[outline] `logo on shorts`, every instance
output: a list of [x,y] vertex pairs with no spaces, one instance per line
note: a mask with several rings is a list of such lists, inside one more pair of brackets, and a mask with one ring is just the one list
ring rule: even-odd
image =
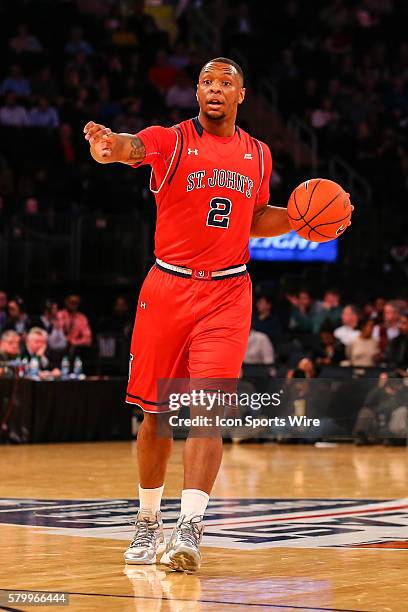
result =
[[[363,499],[276,499],[266,498],[244,499],[225,499],[215,498],[210,500],[206,515],[206,529],[203,542],[204,546],[246,550],[258,550],[276,547],[293,548],[353,548],[408,549],[408,498],[383,500]],[[137,500],[119,499],[53,500],[10,498],[0,500],[0,523],[20,525],[49,534],[121,540],[128,541],[134,534],[134,518],[138,505]],[[180,510],[180,499],[164,499],[162,505],[165,528],[168,533],[175,526]]]
[[146,309],[146,302],[141,301],[140,304],[140,308],[142,309]]

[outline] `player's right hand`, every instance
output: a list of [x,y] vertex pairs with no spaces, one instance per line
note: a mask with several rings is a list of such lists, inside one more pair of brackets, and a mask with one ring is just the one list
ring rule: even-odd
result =
[[111,157],[117,138],[117,134],[113,133],[109,127],[90,121],[85,125],[84,130],[85,138],[90,144],[92,150],[98,157],[107,158]]

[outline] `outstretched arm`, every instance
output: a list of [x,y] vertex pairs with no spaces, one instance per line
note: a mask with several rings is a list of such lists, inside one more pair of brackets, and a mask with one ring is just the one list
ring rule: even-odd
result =
[[117,162],[132,165],[138,164],[144,160],[146,152],[145,147],[141,139],[134,135],[122,133],[118,134],[113,132],[108,128],[100,124],[97,124],[91,121],[87,123],[84,129],[85,139],[89,142],[91,156],[99,163],[103,164]]
[[286,208],[281,208],[267,205],[254,211],[250,233],[250,237],[266,237],[277,236],[289,232],[291,229],[288,219]]

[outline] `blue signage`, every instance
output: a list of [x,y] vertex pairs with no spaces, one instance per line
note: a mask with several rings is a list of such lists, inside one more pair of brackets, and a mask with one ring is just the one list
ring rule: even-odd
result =
[[293,231],[280,236],[268,238],[254,238],[250,240],[249,249],[252,260],[271,261],[305,261],[336,262],[338,253],[338,239],[323,243],[312,242],[302,238]]

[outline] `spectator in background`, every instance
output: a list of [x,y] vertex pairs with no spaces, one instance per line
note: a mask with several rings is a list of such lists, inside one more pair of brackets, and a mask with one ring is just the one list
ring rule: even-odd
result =
[[336,289],[329,289],[326,290],[322,301],[317,303],[314,319],[314,332],[316,333],[320,331],[323,325],[331,325],[334,329],[341,324],[342,308],[340,304],[340,292]]
[[149,80],[160,92],[165,93],[172,88],[175,84],[178,73],[177,69],[169,63],[167,53],[163,50],[159,50],[156,55],[156,59],[154,64],[148,73]]
[[359,312],[355,305],[348,305],[343,308],[342,319],[343,325],[335,329],[334,335],[343,345],[347,347],[352,341],[359,337],[360,333],[358,329],[359,321]]
[[281,326],[278,317],[272,313],[272,301],[267,295],[260,295],[256,301],[255,306],[255,314],[253,318],[252,326],[254,330],[265,333],[272,342],[281,332]]
[[248,340],[248,344],[245,356],[243,362],[249,365],[268,365],[272,366],[274,364],[275,358],[273,346],[270,340],[266,334],[258,331],[257,332],[252,326],[251,328]]
[[319,342],[313,352],[313,357],[316,364],[328,366],[338,366],[345,358],[345,354],[344,345],[339,340],[335,338],[332,328],[328,326],[326,327],[322,327],[319,333]]
[[376,365],[379,355],[379,345],[377,340],[373,337],[374,321],[368,318],[362,325],[360,335],[349,343],[346,349],[346,354],[351,366],[368,367],[373,367]]
[[6,94],[10,91],[20,98],[28,98],[31,94],[31,90],[29,82],[22,74],[21,66],[19,64],[15,64],[11,66],[10,74],[3,81],[0,88],[0,94]]
[[82,29],[79,27],[75,27],[71,30],[69,42],[65,46],[65,53],[71,56],[75,56],[79,53],[85,53],[86,55],[90,55],[93,53],[93,49],[89,42],[85,40]]
[[383,314],[386,301],[384,297],[377,297],[374,302],[373,308],[371,313],[371,317],[377,324],[383,321]]
[[52,73],[50,66],[46,65],[41,68],[40,70],[31,80],[32,95],[36,97],[40,96],[44,96],[50,100],[55,100],[58,93],[58,86],[57,82]]
[[400,314],[396,304],[393,302],[388,302],[384,305],[383,314],[383,321],[375,326],[373,332],[373,336],[378,342],[381,356],[383,357],[390,341],[396,338],[399,334],[399,326]]
[[3,332],[0,338],[0,361],[8,361],[16,359],[20,353],[20,338],[19,334],[14,331],[11,330]]
[[38,99],[38,104],[33,108],[29,111],[28,117],[29,125],[33,127],[48,128],[57,128],[59,124],[59,118],[57,110],[51,106],[47,98],[43,96]]
[[58,306],[57,302],[50,300],[46,300],[42,314],[38,319],[33,321],[34,325],[45,330],[48,335],[48,345],[51,350],[63,353],[67,347],[68,343],[67,338],[62,327],[62,323],[58,319]]
[[[399,324],[399,330],[400,332],[398,336],[390,341],[385,352],[385,362],[390,366],[402,370],[408,370],[408,313],[404,313],[401,318]],[[408,375],[406,371],[404,375]]]
[[0,291],[0,332],[1,332],[5,324],[7,317],[7,309],[8,297],[6,292],[1,290]]
[[80,296],[76,294],[69,294],[65,300],[65,309],[60,310],[57,314],[57,320],[65,334],[69,345],[70,354],[74,354],[77,348],[90,347],[92,340],[92,333],[87,316],[79,311],[81,300]]
[[131,334],[133,321],[130,312],[128,301],[124,296],[118,296],[115,300],[112,314],[108,317],[102,319],[98,325],[98,331],[105,333],[121,334],[125,337],[129,339]]
[[387,373],[380,373],[379,380],[377,386],[369,391],[359,412],[353,430],[353,435],[357,438],[356,443],[360,445],[375,442],[379,439],[387,439],[390,435],[406,439],[407,432],[407,420],[408,408],[406,404],[406,391],[400,379],[389,379]]
[[173,107],[186,110],[190,110],[195,108],[197,102],[196,97],[196,91],[189,77],[183,71],[177,75],[175,84],[168,90],[166,97],[166,103],[168,107]]
[[297,295],[293,296],[290,300],[292,304],[289,325],[290,329],[303,333],[313,333],[315,326],[315,318],[316,310],[310,293],[306,290],[300,290]]
[[29,32],[29,29],[26,24],[20,24],[17,29],[17,36],[16,36],[10,40],[10,47],[13,52],[17,54],[28,53],[40,53],[43,49],[41,44],[37,37]]
[[8,92],[5,97],[4,105],[0,107],[0,124],[9,127],[23,127],[29,124],[27,112],[25,108],[17,103],[17,95],[13,92]]
[[60,362],[59,356],[54,355],[48,346],[48,334],[44,329],[37,327],[33,327],[29,331],[26,337],[25,345],[21,357],[29,362],[32,357],[37,357],[40,371],[45,375],[50,374],[53,376],[59,376],[60,372],[59,368]]
[[25,312],[24,303],[21,298],[17,298],[11,299],[8,304],[8,316],[5,323],[4,328],[3,326],[4,331],[8,330],[12,330],[18,333],[19,335],[24,337],[26,333],[27,333],[31,326],[31,322],[29,317]]

